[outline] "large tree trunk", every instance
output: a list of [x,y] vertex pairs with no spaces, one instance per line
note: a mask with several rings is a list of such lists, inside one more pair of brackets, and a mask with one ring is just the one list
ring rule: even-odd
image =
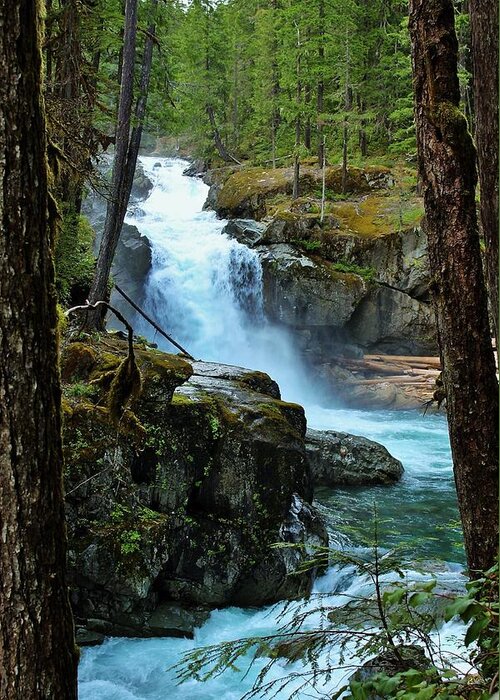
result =
[[[136,103],[134,115],[134,125],[131,132],[124,176],[124,182],[123,187],[126,203],[121,212],[120,229],[121,230],[132,188],[133,182],[142,135],[146,111],[153,56],[154,43],[156,39],[156,24],[153,23],[148,26],[144,49],[139,86],[139,94]],[[152,9],[156,12],[158,0],[151,0]]]
[[487,298],[481,263],[475,200],[476,174],[474,149],[465,118],[458,109],[460,97],[457,73],[457,48],[452,0],[410,0],[410,22],[415,94],[415,110],[420,173],[425,203],[425,227],[428,239],[430,265],[447,402],[449,429],[457,491],[469,570],[472,575],[491,566],[498,551],[498,389],[488,321]]
[[498,18],[498,0],[469,0],[474,81],[474,95],[476,122],[475,137],[478,157],[480,188],[480,208],[482,228],[486,246],[486,270],[492,311],[494,318],[494,328],[498,345],[498,318],[499,308],[498,285],[499,278],[498,241],[499,212],[498,205],[498,150],[499,146],[498,109],[499,92],[498,87],[499,76],[498,69]]
[[[137,33],[137,0],[127,0],[125,7],[125,23],[123,49],[123,60],[115,144],[116,149],[113,167],[111,198],[108,204],[105,224],[98,257],[95,274],[89,295],[90,303],[108,299],[108,283],[112,264],[126,212],[130,192],[126,192],[126,173],[131,124],[136,37]],[[85,325],[88,330],[102,329],[104,324],[104,313],[100,308],[89,313]]]
[[0,9],[0,338],[2,360],[0,375],[0,527],[2,535],[0,550],[0,700],[75,699],[77,656],[65,572],[66,560],[60,419],[60,392],[57,366],[56,311],[48,205],[45,124],[41,98],[40,5],[32,0],[13,0]]

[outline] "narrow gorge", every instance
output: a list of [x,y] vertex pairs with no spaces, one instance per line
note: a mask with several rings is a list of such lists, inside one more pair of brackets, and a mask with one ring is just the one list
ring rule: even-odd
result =
[[[284,602],[271,609],[266,604],[313,591],[309,605],[315,605],[319,594],[330,606],[342,605],[343,596],[369,591],[366,580],[344,566],[289,576],[317,546],[326,544],[328,532],[331,547],[357,551],[373,527],[373,502],[382,518],[395,524],[397,535],[387,532],[383,546],[404,545],[415,561],[421,558],[446,589],[460,590],[463,555],[459,529],[450,525],[457,517],[445,418],[416,411],[350,408],[317,368],[332,370],[332,359],[342,352],[359,357],[364,347],[343,327],[355,313],[351,287],[360,288],[357,303],[373,303],[373,287],[358,272],[330,270],[335,264],[301,248],[281,225],[283,239],[266,240],[278,223],[218,219],[213,211],[203,208],[209,188],[200,179],[185,176],[186,161],[145,156],[141,161],[147,189],[130,209],[115,263],[116,282],[141,303],[148,314],[200,361],[161,353],[173,349],[114,293],[113,300],[130,318],[137,334],[144,337],[137,359],[143,376],[143,392],[133,407],[133,419],[117,429],[97,417],[106,396],[106,380],[126,353],[126,343],[117,337],[90,344],[69,343],[63,351],[67,484],[75,611],[81,643],[105,642],[84,652],[80,677],[81,698],[154,698],[163,692],[183,698],[183,686],[175,692],[172,676],[163,670],[184,651],[198,645],[272,630],[284,613]],[[387,241],[367,247],[364,255],[381,256],[391,279],[406,279],[407,287],[425,297],[426,277],[411,261],[425,255],[417,232],[406,237],[399,233],[388,236],[400,262],[388,265]],[[192,697],[233,697],[251,686],[260,664],[243,680],[236,671],[206,684],[189,683]],[[412,326],[388,336],[400,352],[412,339]],[[86,205],[91,221],[97,223],[102,205],[92,200]],[[316,298],[318,280],[324,279],[327,267],[326,300]],[[305,550],[271,549],[279,542],[304,544]],[[327,336],[326,355],[319,357],[315,343]],[[153,637],[127,641],[119,637]]]

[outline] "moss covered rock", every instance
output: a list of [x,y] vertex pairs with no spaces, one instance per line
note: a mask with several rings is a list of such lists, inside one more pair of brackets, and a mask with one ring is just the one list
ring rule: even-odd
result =
[[314,573],[291,576],[306,556],[302,550],[270,548],[277,541],[311,544],[325,543],[325,530],[310,504],[312,489],[304,442],[306,424],[302,407],[281,401],[277,385],[266,374],[210,363],[194,363],[144,347],[135,350],[142,377],[142,394],[129,406],[118,425],[111,423],[107,406],[112,378],[126,353],[126,343],[112,335],[89,345],[94,361],[82,392],[82,380],[65,369],[65,362],[79,354],[73,349],[64,354],[64,431],[67,503],[74,607],[77,618],[88,622],[88,628],[119,634],[132,628],[135,634],[150,634],[150,617],[160,604],[175,601],[190,605],[216,606],[234,604],[258,605],[308,592]]
[[[266,169],[255,167],[245,167],[229,170],[225,169],[217,178],[210,180],[211,186],[207,202],[209,208],[215,209],[222,218],[246,218],[259,220],[276,211],[276,198],[282,196],[291,196],[293,188],[293,168]],[[360,194],[393,187],[394,180],[389,170],[381,166],[371,166],[363,169],[352,167],[348,169],[347,192]],[[303,165],[300,170],[300,191],[303,196],[316,193],[322,182],[322,170],[308,165]],[[326,185],[331,194],[340,194],[342,190],[342,171],[340,166],[332,166],[326,168]]]

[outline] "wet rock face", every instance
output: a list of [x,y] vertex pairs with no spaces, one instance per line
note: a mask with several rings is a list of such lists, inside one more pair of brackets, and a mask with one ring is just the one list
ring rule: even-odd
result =
[[[281,541],[313,545],[327,542],[326,532],[311,504],[312,486],[304,442],[306,424],[302,407],[280,401],[278,385],[263,373],[208,363],[190,363],[181,358],[146,349],[136,351],[143,379],[143,392],[117,426],[111,424],[106,405],[106,392],[127,345],[109,335],[104,344],[95,343],[90,352],[83,352],[81,343],[69,344],[62,357],[65,377],[64,426],[67,506],[73,603],[77,620],[99,634],[99,619],[109,634],[153,634],[150,616],[164,603],[210,606],[236,604],[259,605],[308,592],[315,573],[291,576],[306,556],[302,549],[272,549],[271,544]],[[81,372],[75,371],[81,353],[86,357]],[[82,392],[82,382],[91,389]]]
[[[111,274],[118,284],[137,304],[142,305],[144,300],[145,283],[151,269],[152,255],[151,245],[147,237],[141,234],[136,226],[124,223],[122,227],[111,270]],[[96,233],[94,252],[97,257],[105,223],[107,203],[103,196],[93,195],[85,200],[82,209]],[[147,176],[139,162],[136,168],[130,200],[130,208],[137,210],[140,208],[140,202],[145,200],[149,195],[153,187],[153,183]],[[131,322],[135,322],[136,314],[117,292],[113,289],[111,297],[111,304],[124,312]],[[105,178],[110,178],[110,171],[104,173]]]
[[360,303],[346,328],[351,338],[369,353],[430,355],[435,352],[434,314],[429,305],[421,302],[398,290],[377,285]]
[[[141,305],[144,300],[145,282],[151,269],[152,251],[148,238],[140,233],[136,226],[125,223],[122,228],[111,271],[114,278],[119,285],[137,304]],[[130,316],[130,306],[125,306],[122,297],[113,289],[111,303],[119,308],[123,308]]]
[[264,307],[266,314],[271,320],[296,328],[322,326],[342,328],[351,317],[357,305],[366,293],[366,285],[363,279],[356,275],[338,272],[328,263],[301,253],[291,246],[284,244],[278,244],[257,248],[263,269]]
[[339,266],[315,255],[302,252],[295,246],[282,243],[256,246],[263,270],[263,291],[264,311],[270,320],[287,326],[295,333],[299,347],[305,352],[317,358],[317,365],[345,352],[346,347],[358,352],[427,355],[435,352],[435,327],[434,316],[429,304],[414,298],[407,293],[376,282],[369,275],[363,276],[355,265],[344,264]]
[[332,262],[343,261],[348,264],[355,264],[364,268],[374,269],[378,281],[387,284],[416,299],[425,301],[428,299],[430,278],[429,274],[426,237],[420,225],[380,236],[365,236],[328,231],[323,234],[321,240],[321,252],[324,257]]
[[394,483],[400,479],[404,470],[401,462],[395,458],[380,444],[362,437],[334,431],[319,431],[308,429],[306,437],[306,450],[315,486],[358,486]]

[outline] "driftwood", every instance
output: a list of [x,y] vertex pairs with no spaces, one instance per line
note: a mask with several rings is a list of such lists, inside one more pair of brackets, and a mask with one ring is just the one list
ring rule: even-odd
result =
[[364,379],[356,379],[349,384],[364,386],[383,384],[394,384],[422,386],[433,386],[435,381],[430,377],[414,377],[406,375],[396,375],[392,376]]

